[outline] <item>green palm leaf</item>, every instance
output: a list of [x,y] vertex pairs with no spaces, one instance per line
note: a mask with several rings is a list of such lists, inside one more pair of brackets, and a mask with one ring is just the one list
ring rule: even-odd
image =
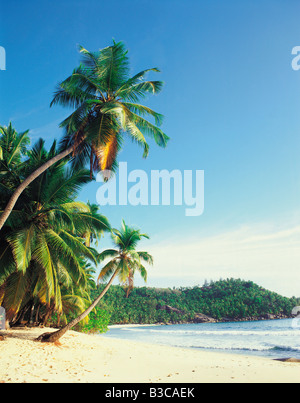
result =
[[14,258],[17,270],[25,273],[28,267],[32,257],[32,252],[33,246],[35,239],[34,240],[35,233],[35,229],[33,225],[29,226],[31,227],[21,230],[17,231],[13,233],[7,237],[7,241],[9,242]]
[[[159,94],[164,84],[160,81],[145,81],[146,74],[150,72],[160,72],[157,68],[146,69],[130,78],[128,53],[123,42],[114,42],[112,46],[107,47],[96,52],[91,52],[81,46],[80,51],[82,58],[80,66],[73,71],[72,75],[60,84],[54,95],[51,106],[56,104],[76,108],[74,112],[62,122],[61,127],[65,128],[65,135],[61,143],[62,150],[72,145],[76,151],[72,157],[72,164],[77,167],[89,164],[91,172],[96,172],[109,169],[115,169],[121,142],[120,137],[127,133],[144,150],[143,157],[147,157],[149,153],[149,145],[146,140],[145,136],[150,136],[160,147],[165,147],[169,139],[158,127],[162,124],[163,116],[146,106],[140,105],[139,101],[150,94]],[[154,119],[155,125],[145,121],[146,116]]]

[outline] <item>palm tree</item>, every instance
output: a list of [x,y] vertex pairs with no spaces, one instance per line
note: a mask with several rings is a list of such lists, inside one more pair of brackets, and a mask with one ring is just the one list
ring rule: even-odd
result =
[[[61,312],[63,305],[63,289],[68,292],[73,288],[85,290],[89,280],[82,259],[90,261],[97,265],[96,251],[85,245],[85,234],[90,233],[99,239],[104,231],[110,230],[110,226],[106,218],[84,203],[75,200],[82,186],[90,181],[89,170],[74,170],[66,167],[67,161],[60,161],[34,181],[18,201],[3,230],[0,234],[0,301],[7,310],[7,317],[13,321],[17,314],[29,301],[34,300],[46,306],[51,310]],[[25,171],[29,173],[57,154],[55,141],[49,152],[44,149],[44,143],[41,139],[27,154],[29,158],[22,166]],[[3,178],[0,174],[0,184]],[[6,179],[9,183],[9,175]]]
[[153,258],[149,253],[136,251],[136,249],[138,242],[145,238],[149,239],[148,235],[140,233],[140,230],[129,227],[123,222],[120,231],[114,230],[112,232],[112,239],[116,249],[109,249],[102,252],[98,257],[99,263],[107,259],[111,259],[102,269],[99,276],[98,281],[110,279],[104,289],[91,305],[83,313],[73,320],[66,326],[56,332],[46,333],[42,334],[37,340],[43,342],[55,342],[61,338],[65,333],[89,315],[98,304],[108,291],[114,280],[117,277],[122,284],[127,284],[129,281],[130,286],[133,286],[134,276],[137,270],[144,280],[147,281],[147,271],[143,264],[145,262],[152,265],[153,263]]
[[137,243],[143,238],[149,239],[148,234],[141,234],[139,230],[128,227],[123,220],[121,231],[113,230],[112,237],[113,242],[117,249],[109,249],[103,252],[99,256],[99,260],[102,261],[108,258],[112,259],[101,271],[98,278],[98,283],[100,280],[105,281],[112,277],[118,276],[119,282],[123,285],[127,286],[127,298],[134,285],[134,276],[136,271],[138,271],[145,282],[147,282],[147,271],[141,262],[145,262],[153,266],[153,259],[151,255],[146,252],[137,252],[136,249]]
[[22,157],[26,155],[27,151],[27,147],[30,143],[30,139],[28,135],[29,130],[19,133],[12,127],[11,121],[8,126],[9,127],[0,126],[0,161],[2,170],[6,168],[6,171],[12,172],[21,162]]
[[[70,156],[76,167],[88,163],[91,171],[103,171],[115,169],[117,157],[124,134],[143,147],[145,159],[148,155],[150,148],[144,136],[152,137],[160,147],[166,147],[169,138],[159,129],[163,116],[138,102],[150,93],[157,94],[162,90],[162,81],[145,81],[146,74],[151,71],[158,72],[157,68],[147,69],[130,78],[128,54],[123,44],[114,42],[113,45],[96,52],[89,52],[81,46],[80,51],[83,56],[82,62],[66,80],[60,83],[50,106],[57,104],[67,107],[74,107],[75,111],[60,124],[65,130],[65,135],[61,143],[61,152],[29,175],[19,186],[10,199],[0,218],[0,230],[1,230],[19,197],[28,185],[55,163]],[[145,117],[154,118],[155,124],[150,123]]]
[[7,202],[7,196],[12,196],[12,189],[18,187],[23,179],[20,176],[22,169],[22,162],[27,154],[27,146],[30,144],[29,131],[19,133],[12,127],[12,123],[9,123],[8,127],[0,126],[0,175],[1,179],[0,184],[1,197],[0,204],[0,211],[4,208]]
[[[58,318],[57,323],[59,327],[61,323],[67,324],[68,322],[67,318],[71,315],[74,317],[76,317],[92,303],[90,296],[91,295],[91,291],[95,289],[95,285],[94,278],[95,270],[92,265],[86,260],[82,258],[82,268],[85,276],[84,282],[74,282],[70,276],[68,276],[68,272],[60,279],[62,299],[62,307],[61,312],[58,313]],[[88,316],[86,319],[86,324],[88,321]]]

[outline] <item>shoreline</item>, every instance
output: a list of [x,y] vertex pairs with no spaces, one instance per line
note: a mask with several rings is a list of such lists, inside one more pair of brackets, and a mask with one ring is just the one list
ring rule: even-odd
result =
[[109,324],[108,329],[116,329],[126,327],[131,327],[136,328],[141,327],[158,326],[162,326],[166,324],[158,323],[160,324],[120,324],[110,325]]
[[69,331],[61,340],[61,345],[38,343],[33,340],[44,332],[55,330],[44,328],[23,328],[2,332],[6,339],[0,342],[0,382],[5,383],[151,383],[299,383],[300,377],[300,367],[298,363],[285,363],[266,358],[231,354],[199,351],[177,347],[170,347],[118,339],[109,338],[99,335],[90,335]]
[[[164,333],[168,334],[168,327],[172,333],[177,334],[175,328],[180,332],[193,333],[193,326],[196,326],[196,333],[201,333],[201,325],[206,325],[208,324],[183,323],[170,325],[166,325],[162,323],[152,325],[138,324],[110,325],[107,332],[102,334],[103,337],[139,342],[140,341],[157,345],[176,347],[201,351],[206,352],[210,352],[231,355],[260,357],[272,360],[294,360],[294,362],[300,362],[300,357],[298,349],[292,347],[283,349],[284,340],[278,340],[276,344],[264,346],[263,340],[256,339],[256,345],[249,344],[249,347],[241,341],[232,340],[231,346],[225,345],[222,347],[217,343],[207,344],[206,338],[203,344],[197,344],[197,340],[193,343],[182,343],[178,340],[171,337],[166,341],[161,337]],[[144,336],[134,333],[132,337],[119,330],[129,330],[133,331],[137,328],[151,328],[153,332],[158,331],[153,329],[163,327],[165,332],[159,334],[160,336],[152,338],[149,333]],[[234,334],[234,328],[227,329],[214,329],[214,326],[220,325],[219,321],[214,323],[209,323],[210,327],[204,327],[203,332],[211,332],[215,335],[218,335],[217,330],[221,333],[225,330],[225,332]],[[252,338],[252,329],[244,328],[236,328],[236,332],[245,332],[248,330]],[[273,319],[268,322],[276,322],[291,320],[289,319]],[[238,323],[242,324],[250,324],[254,322],[247,321]],[[237,322],[227,322],[225,324],[236,325]],[[191,327],[184,327],[183,330],[179,328],[186,325]],[[265,320],[255,322],[265,323]],[[259,334],[258,329],[253,332]],[[270,336],[273,336],[271,331]],[[262,334],[266,332],[263,330]]]
[[161,326],[184,325],[188,324],[192,325],[195,324],[195,325],[199,324],[214,323],[218,324],[223,323],[251,323],[255,322],[276,321],[280,321],[284,320],[295,319],[295,316],[283,316],[279,317],[267,317],[269,318],[263,317],[253,318],[231,319],[226,319],[224,318],[220,320],[213,319],[213,321],[207,321],[199,322],[191,321],[169,322],[161,322],[150,324],[131,324],[125,323],[127,324],[116,324],[108,325],[108,328],[132,327],[157,326]]

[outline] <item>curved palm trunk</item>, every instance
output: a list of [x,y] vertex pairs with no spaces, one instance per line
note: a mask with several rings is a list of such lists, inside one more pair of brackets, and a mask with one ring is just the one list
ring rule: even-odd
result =
[[118,273],[118,269],[115,272],[108,283],[105,288],[102,292],[86,311],[85,311],[80,315],[64,327],[56,332],[46,333],[43,334],[36,339],[36,341],[47,342],[52,342],[52,343],[57,341],[68,331],[81,321],[88,315],[90,314],[93,309],[97,306],[100,301],[105,295],[109,289]]
[[0,230],[1,230],[12,211],[18,199],[25,189],[37,178],[49,168],[69,155],[74,151],[74,146],[69,147],[69,148],[53,158],[40,167],[35,171],[26,179],[21,183],[12,196],[2,214],[0,218]]

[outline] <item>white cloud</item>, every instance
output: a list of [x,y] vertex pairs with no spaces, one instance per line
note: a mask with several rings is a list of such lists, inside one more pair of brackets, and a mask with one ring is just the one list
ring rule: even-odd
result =
[[59,125],[63,119],[57,119],[54,121],[46,124],[41,127],[35,128],[30,130],[30,134],[31,138],[35,140],[41,137],[45,139],[53,139],[62,133],[60,133]]
[[171,286],[192,286],[203,283],[204,279],[213,280],[230,277],[251,280],[264,287],[287,296],[300,296],[300,225],[288,228],[280,228],[268,225],[256,225],[254,226],[246,226],[233,230],[206,237],[193,236],[187,237],[183,233],[180,239],[156,243],[151,246],[147,245],[147,250],[154,256],[155,266],[151,271],[149,284],[158,285],[160,281]]
[[23,111],[18,113],[9,119],[13,122],[28,118],[29,117],[35,114],[40,113],[41,113],[41,111],[46,109],[46,107],[44,106],[41,106],[28,110],[24,112]]

